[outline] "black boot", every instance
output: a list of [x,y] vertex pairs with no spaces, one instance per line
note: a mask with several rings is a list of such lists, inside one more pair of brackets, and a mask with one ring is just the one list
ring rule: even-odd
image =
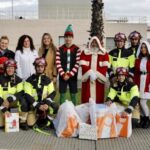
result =
[[20,123],[20,128],[23,130],[28,130],[29,128],[29,127],[26,122],[24,123]]
[[132,118],[132,127],[133,129],[138,128],[139,128],[139,124],[141,123],[139,123],[140,121],[141,120],[134,118]]
[[146,117],[144,117],[144,122],[142,126],[142,128],[146,129],[150,127],[150,121],[149,117],[144,116]]
[[145,117],[144,116],[140,116],[140,119],[139,128],[142,128],[143,124],[145,121]]

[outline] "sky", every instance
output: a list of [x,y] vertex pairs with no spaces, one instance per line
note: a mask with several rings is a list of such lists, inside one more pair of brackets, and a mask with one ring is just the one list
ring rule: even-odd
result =
[[[146,16],[150,18],[150,0],[103,0],[104,2],[104,11],[106,15],[113,16]],[[23,13],[27,13],[31,16],[37,15],[38,7],[38,0],[4,0],[0,0],[0,12],[1,16],[6,14],[6,10],[7,12],[7,13],[11,14],[12,2],[13,1],[14,1],[13,7],[14,7],[15,12],[18,12],[19,16],[21,13],[20,13],[21,11],[23,16]],[[71,3],[75,5],[81,3],[81,5],[88,5],[90,4],[90,0],[48,0],[51,1],[53,3],[62,3],[62,2],[67,4]],[[43,1],[45,0],[41,0]],[[16,15],[18,14],[14,14]],[[26,11],[27,10],[29,11]],[[30,12],[32,13],[29,13]]]

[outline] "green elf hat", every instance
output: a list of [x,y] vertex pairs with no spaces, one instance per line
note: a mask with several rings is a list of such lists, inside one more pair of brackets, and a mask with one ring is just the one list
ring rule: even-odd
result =
[[70,25],[72,24],[68,25],[65,31],[64,36],[73,36],[71,37],[75,36],[73,34],[72,25]]

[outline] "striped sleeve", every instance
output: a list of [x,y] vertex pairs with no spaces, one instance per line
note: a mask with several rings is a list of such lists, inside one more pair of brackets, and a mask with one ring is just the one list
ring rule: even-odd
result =
[[58,72],[60,76],[64,76],[65,73],[62,67],[61,62],[60,54],[60,50],[57,50],[56,53],[56,65]]
[[76,62],[74,66],[70,72],[70,74],[69,72],[70,77],[74,76],[78,71],[80,59],[81,51],[79,48],[77,51],[76,58]]

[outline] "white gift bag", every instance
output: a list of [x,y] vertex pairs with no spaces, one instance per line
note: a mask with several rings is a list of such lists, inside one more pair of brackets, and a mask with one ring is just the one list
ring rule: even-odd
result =
[[72,102],[68,101],[67,101],[61,105],[59,109],[56,117],[53,121],[55,129],[56,129],[56,133],[58,137],[76,137],[78,134],[79,122],[80,124],[81,120],[75,110],[75,108]]

